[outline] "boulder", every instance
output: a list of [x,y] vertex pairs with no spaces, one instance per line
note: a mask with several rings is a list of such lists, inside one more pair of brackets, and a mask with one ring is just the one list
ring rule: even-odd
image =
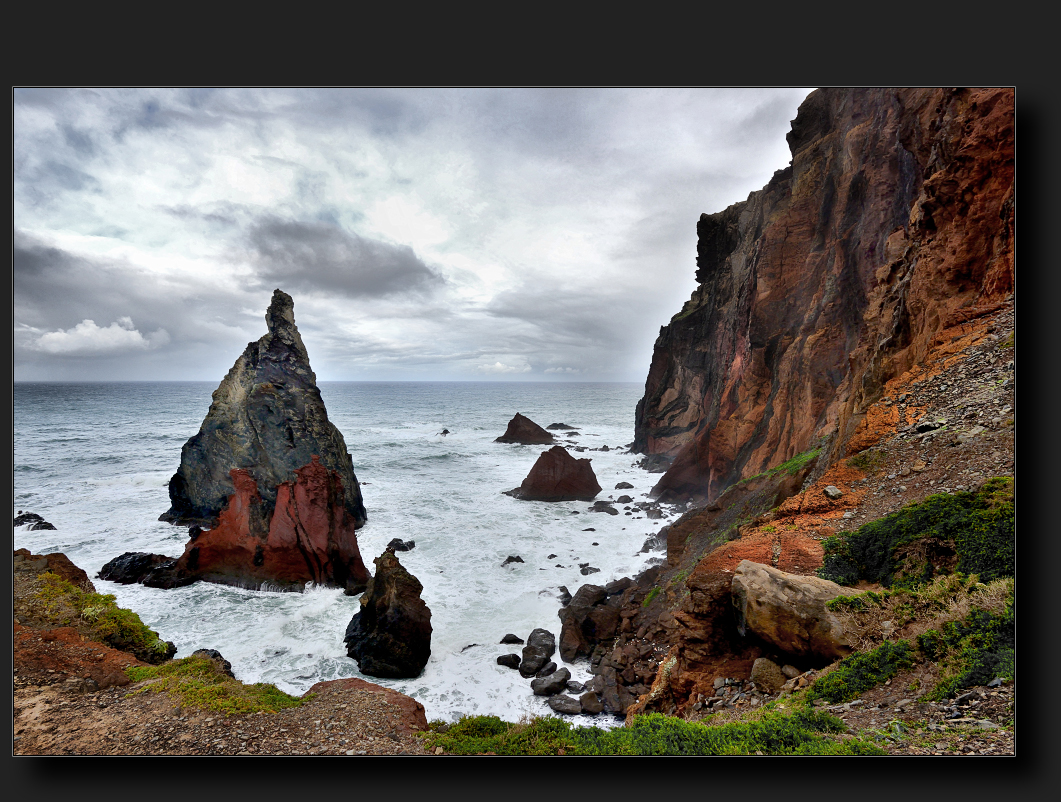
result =
[[529,635],[527,644],[522,651],[523,658],[519,668],[521,676],[528,678],[532,677],[545,665],[556,651],[556,640],[554,634],[542,628],[537,628]]
[[553,436],[540,426],[521,414],[517,413],[509,422],[505,433],[493,442],[531,445],[540,444],[550,444],[554,442]]
[[552,710],[559,713],[571,715],[575,715],[582,712],[582,706],[579,700],[563,694],[552,695],[548,700],[547,703]]
[[597,693],[590,691],[585,691],[579,698],[581,712],[586,714],[595,715],[603,712],[604,707],[602,702]]
[[627,489],[633,489],[633,485],[629,482],[621,481],[615,485],[614,489],[618,490]]
[[561,657],[565,662],[571,662],[581,656],[588,656],[596,644],[617,634],[621,621],[619,606],[623,587],[611,596],[606,588],[587,583],[578,589],[568,605],[557,611],[562,623],[559,646]]
[[774,662],[766,658],[758,658],[753,663],[749,679],[760,689],[771,694],[778,693],[784,685],[787,679],[781,668]]
[[564,423],[560,422],[561,423],[553,423],[547,426],[546,429],[551,430],[577,430],[577,427],[570,426]]
[[520,556],[516,555],[510,555],[505,559],[501,565],[503,567],[513,563],[524,563],[524,560]]
[[832,612],[827,609],[826,602],[841,595],[854,595],[860,592],[817,577],[792,574],[744,559],[739,564],[732,578],[731,597],[737,618],[737,627],[741,635],[752,632],[786,654],[807,659],[828,662],[850,655],[854,650],[854,644]]
[[241,468],[256,485],[267,513],[276,505],[279,486],[292,481],[297,470],[308,465],[315,455],[329,472],[336,474],[343,491],[338,501],[355,527],[363,525],[367,517],[352,461],[341,432],[330,422],[294,318],[292,298],[277,288],[266,313],[267,334],[248,345],[213,394],[212,403],[198,433],[183,445],[180,467],[169,482],[170,509],[159,518],[173,523],[214,526],[229,498],[237,491],[231,472]]
[[566,685],[571,676],[570,671],[565,668],[561,668],[548,675],[532,680],[531,685],[534,694],[540,696],[550,696],[566,690]]
[[431,633],[430,610],[420,597],[422,584],[404,569],[393,552],[386,551],[374,561],[377,573],[370,579],[360,602],[360,611],[354,615],[346,631],[345,638],[348,654],[357,661],[361,672],[372,676],[392,678],[412,678],[420,675],[429,658]]
[[551,502],[579,500],[586,501],[592,500],[601,490],[591,466],[591,460],[584,458],[574,458],[561,446],[555,446],[541,454],[521,486],[508,494],[520,499]]
[[138,552],[126,552],[106,563],[97,574],[97,578],[122,584],[143,584],[147,586],[166,589],[188,585],[198,580],[197,576],[181,571],[178,565],[178,558],[157,554]]
[[595,502],[589,510],[591,512],[601,512],[613,515],[619,515],[619,511],[612,506],[611,502],[604,500],[600,500]]
[[518,669],[520,665],[521,661],[520,655],[514,654],[505,654],[497,657],[496,662],[499,665],[514,669]]
[[388,544],[386,548],[395,552],[402,551],[411,551],[415,546],[415,541],[413,540],[404,541],[399,538],[393,538]]
[[17,515],[13,520],[13,527],[28,526],[29,531],[42,530],[56,530],[55,526],[48,522],[42,517],[34,513],[26,512],[25,513],[20,510]]
[[191,657],[199,657],[212,660],[224,674],[230,677],[235,678],[230,662],[224,659],[221,653],[216,650],[210,649],[198,649],[192,653]]
[[500,644],[523,644],[526,642],[521,638],[514,634],[510,633],[501,638]]

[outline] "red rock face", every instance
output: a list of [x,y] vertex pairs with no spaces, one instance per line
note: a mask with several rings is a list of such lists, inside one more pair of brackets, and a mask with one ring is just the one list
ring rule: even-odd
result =
[[528,475],[514,495],[525,500],[555,501],[576,500],[591,501],[602,489],[597,480],[591,466],[591,460],[585,458],[579,459],[573,458],[562,446],[555,446],[541,454]]
[[283,482],[277,488],[277,504],[270,519],[255,481],[246,470],[235,469],[230,472],[236,491],[221,514],[217,527],[203,532],[188,544],[178,563],[179,570],[198,575],[203,579],[235,584],[274,584],[284,587],[298,587],[308,582],[345,588],[350,593],[361,592],[370,577],[360,555],[355,532],[356,522],[344,506],[344,490],[338,474],[325,468],[315,455],[309,464],[295,471],[297,478],[294,482]]
[[788,138],[794,161],[759,192],[718,214],[702,215],[698,227],[697,290],[657,339],[645,393],[636,413],[635,450],[676,456],[654,491],[663,498],[716,498],[726,487],[825,442],[822,458],[827,465],[838,458],[885,382],[924,358],[943,328],[989,313],[1013,290],[1014,95],[1010,89],[830,89],[813,92],[801,106]]

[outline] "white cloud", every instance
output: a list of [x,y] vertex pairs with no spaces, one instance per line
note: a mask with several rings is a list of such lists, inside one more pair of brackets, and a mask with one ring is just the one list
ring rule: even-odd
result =
[[583,370],[569,367],[554,367],[545,369],[543,373],[551,374],[580,374],[584,372]]
[[165,345],[171,340],[166,329],[159,329],[145,337],[135,328],[132,319],[124,315],[104,329],[100,327],[91,319],[86,319],[73,328],[46,333],[37,340],[36,348],[51,354],[70,355],[87,355],[110,354],[124,351],[145,350]]
[[493,374],[512,373],[526,373],[532,370],[529,365],[515,366],[506,365],[500,362],[496,362],[492,365],[478,365],[476,369],[480,372]]

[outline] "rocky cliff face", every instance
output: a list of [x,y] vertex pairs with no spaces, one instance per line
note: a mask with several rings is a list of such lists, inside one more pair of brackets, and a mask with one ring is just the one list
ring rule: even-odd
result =
[[654,491],[664,499],[714,499],[730,485],[822,444],[822,469],[856,448],[855,443],[869,407],[881,397],[884,384],[923,360],[943,330],[997,311],[1013,289],[1014,173],[1014,92],[1009,89],[826,89],[813,92],[801,106],[788,136],[793,163],[746,200],[716,214],[702,215],[698,225],[697,290],[657,338],[644,396],[637,408],[634,450],[675,457]]
[[341,433],[330,421],[294,319],[292,298],[277,288],[266,314],[268,332],[259,341],[250,343],[213,394],[212,404],[199,432],[183,446],[180,467],[169,482],[171,508],[159,518],[174,523],[214,526],[228,499],[237,489],[230,474],[234,468],[246,472],[270,512],[277,504],[277,487],[295,480],[295,470],[308,466],[316,455],[324,467],[338,475],[343,491],[343,504],[350,519],[359,527],[367,518],[353,464]]

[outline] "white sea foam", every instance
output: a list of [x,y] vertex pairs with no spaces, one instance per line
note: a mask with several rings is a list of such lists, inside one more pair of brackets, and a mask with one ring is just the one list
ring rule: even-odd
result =
[[[638,457],[621,449],[633,438],[633,410],[642,388],[631,384],[324,383],[321,388],[331,419],[344,434],[364,496],[370,522],[357,535],[368,567],[392,538],[415,539],[416,548],[397,557],[424,585],[423,597],[432,612],[432,655],[422,676],[408,680],[365,678],[409,694],[424,704],[429,718],[451,719],[465,713],[494,714],[510,720],[552,712],[516,671],[496,665],[496,657],[520,649],[498,643],[509,631],[524,638],[537,626],[559,634],[557,588],[603,583],[641,571],[650,555],[639,554],[643,541],[665,522],[632,515],[591,514],[585,502],[542,503],[518,501],[501,493],[520,484],[544,447],[493,443],[517,410],[543,426],[560,421],[579,427],[579,436],[561,442],[616,449],[572,454],[590,459],[603,490],[598,499],[627,494],[640,501],[659,477],[632,466]],[[39,513],[58,528],[54,531],[15,529],[15,545],[37,552],[62,551],[93,576],[109,559],[129,550],[179,555],[187,539],[186,530],[156,520],[169,507],[166,483],[179,463],[181,445],[198,430],[214,387],[206,382],[89,385],[15,384],[15,509]],[[282,593],[201,583],[167,591],[95,580],[97,587],[137,612],[184,656],[199,648],[218,649],[244,682],[268,681],[289,692],[302,694],[318,681],[360,675],[356,662],[346,655],[342,637],[359,601],[334,589],[312,587],[301,593]],[[586,663],[564,663],[575,679],[589,678]],[[576,717],[577,723],[615,724],[615,719]],[[578,564],[587,563],[601,571],[583,577]],[[508,555],[519,555],[525,562],[500,566]],[[611,490],[620,480],[632,483],[633,490]]]

